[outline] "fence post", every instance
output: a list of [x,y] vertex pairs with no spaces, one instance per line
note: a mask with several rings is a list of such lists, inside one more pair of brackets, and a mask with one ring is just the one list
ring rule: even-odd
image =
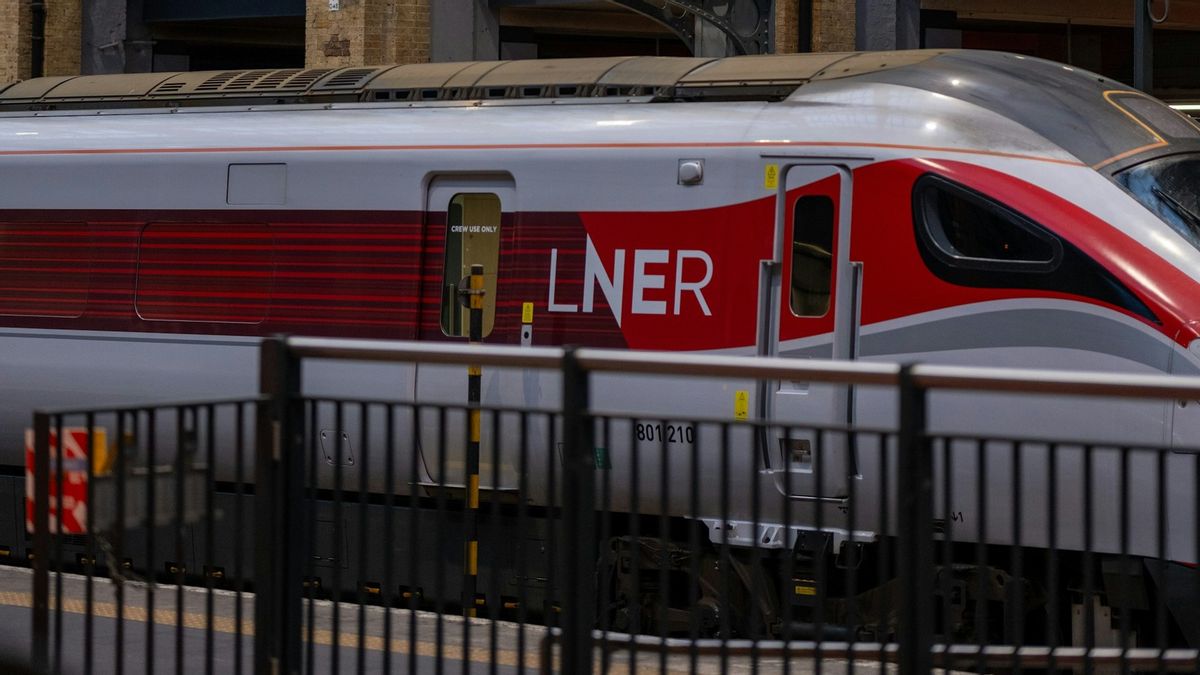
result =
[[561,585],[563,611],[561,672],[579,674],[592,673],[592,628],[594,623],[595,587],[595,519],[594,478],[595,456],[593,420],[590,413],[590,388],[589,373],[578,363],[574,349],[568,348],[562,361],[563,393],[563,467],[561,541],[563,545]]
[[898,521],[899,535],[898,577],[900,582],[900,614],[899,619],[900,675],[928,675],[932,667],[932,592],[933,552],[932,531],[933,509],[933,474],[932,447],[927,435],[927,391],[914,381],[911,364],[901,368],[899,380],[899,410],[900,414],[898,484],[905,487],[898,491],[899,515]]
[[34,575],[33,584],[31,661],[35,672],[47,672],[49,665],[49,555],[50,543],[49,520],[50,419],[47,413],[35,412],[33,420],[34,442],[34,498],[33,567]]
[[260,391],[265,399],[258,408],[256,448],[255,541],[255,673],[272,675],[299,673],[301,668],[302,604],[302,567],[307,551],[303,540],[307,515],[304,511],[305,457],[303,451],[303,420],[300,393],[300,362],[290,351],[283,336],[263,340],[260,350]]

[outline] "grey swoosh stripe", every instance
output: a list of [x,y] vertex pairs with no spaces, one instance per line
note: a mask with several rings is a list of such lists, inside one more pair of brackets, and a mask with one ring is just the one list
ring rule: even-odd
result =
[[[974,349],[1028,347],[1075,349],[1106,354],[1142,364],[1162,372],[1168,372],[1171,349],[1153,336],[1119,321],[1087,313],[1045,309],[1012,309],[939,319],[915,325],[864,334],[860,340],[860,355],[864,357],[883,357],[915,353]],[[826,344],[784,353],[788,356],[818,358],[830,351]],[[1175,368],[1179,374],[1200,374],[1200,369],[1181,359],[1176,359]]]

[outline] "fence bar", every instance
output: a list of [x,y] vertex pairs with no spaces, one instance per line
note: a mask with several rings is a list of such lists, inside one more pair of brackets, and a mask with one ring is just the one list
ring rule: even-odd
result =
[[[97,556],[95,538],[94,509],[88,509],[84,524],[87,535],[86,548],[84,561],[86,575],[84,629],[84,675],[91,675],[94,670],[94,648],[95,632],[94,628],[95,581],[94,577],[97,569]],[[85,494],[88,504],[96,503],[92,492],[95,485],[95,469],[97,465],[95,429],[95,413],[88,413],[85,418],[87,456],[86,467],[87,485]]]
[[[860,362],[811,361],[782,358],[743,357],[582,348],[575,353],[582,367],[591,372],[633,372],[652,374],[777,379],[863,385],[895,386],[899,376],[899,365]],[[936,365],[914,365],[913,376],[925,388],[1144,398],[1200,399],[1200,377],[1192,376],[1089,372]],[[297,337],[286,340],[297,357],[395,362],[419,362],[454,365],[471,362],[486,366],[554,369],[560,367],[565,351],[557,348],[450,345]]]
[[900,373],[899,394],[900,425],[899,436],[899,483],[908,487],[899,493],[899,578],[907,581],[900,586],[900,623],[898,628],[900,648],[900,675],[926,675],[931,671],[932,622],[931,599],[933,590],[930,576],[933,568],[932,546],[933,494],[932,447],[925,435],[927,418],[927,391],[913,379],[913,366],[903,366]]
[[48,611],[49,581],[48,567],[50,542],[49,525],[49,440],[50,416],[38,411],[34,416],[34,436],[35,462],[34,471],[35,493],[33,552],[34,583],[33,588],[33,618],[31,654],[34,669],[41,673],[49,666],[49,615]]
[[[142,520],[145,526],[144,550],[146,557],[145,569],[146,577],[146,617],[154,617],[156,594],[156,545],[157,519],[155,506],[157,502],[156,492],[156,483],[154,469],[157,465],[157,417],[159,410],[155,408],[144,408],[146,423],[145,446],[147,471],[143,482],[145,486],[145,496],[143,501],[145,514]],[[149,675],[154,674],[156,625],[154,621],[146,621],[145,628],[144,672]],[[135,413],[135,420],[141,414]],[[137,428],[135,421],[135,434]]]
[[54,602],[52,655],[50,664],[51,672],[62,672],[63,638],[63,616],[64,526],[65,507],[64,492],[64,462],[66,445],[64,436],[63,415],[53,415],[52,420],[52,430],[54,431],[55,447],[53,467],[53,487],[55,507],[55,521],[52,558],[54,575]]
[[255,672],[300,673],[302,560],[295,552],[306,550],[303,540],[304,506],[304,461],[298,440],[302,431],[302,415],[294,408],[299,405],[300,361],[290,354],[283,338],[264,339],[260,352],[261,391],[270,401],[259,408],[258,422],[255,511],[256,529],[260,544],[256,547]]
[[[239,541],[245,526],[243,498],[244,494],[245,408],[242,404],[238,404],[236,409],[235,426],[235,496],[234,525]],[[243,592],[245,586],[242,545],[235,545],[234,560],[235,621],[236,631],[234,637],[234,645],[235,675],[242,675],[243,669],[242,651],[243,647]],[[261,404],[255,407],[256,414]]]
[[116,624],[115,631],[114,668],[116,675],[123,675],[125,666],[124,658],[125,650],[125,574],[124,565],[126,521],[127,474],[130,463],[130,455],[137,451],[134,440],[137,425],[135,412],[131,423],[129,412],[118,412],[116,423],[117,449],[114,468],[116,474],[117,518],[114,535],[113,557],[109,561],[110,574],[115,574]]
[[581,674],[592,672],[592,634],[595,573],[592,541],[595,528],[593,423],[589,413],[589,376],[576,359],[574,351],[568,350],[563,359],[563,457],[562,530],[563,554],[562,593],[570,595],[563,597],[563,629],[565,636],[562,652],[562,672]]

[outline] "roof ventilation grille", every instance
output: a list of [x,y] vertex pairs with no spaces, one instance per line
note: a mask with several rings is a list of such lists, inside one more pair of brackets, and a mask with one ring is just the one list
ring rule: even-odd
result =
[[228,91],[235,90],[245,90],[260,79],[274,72],[270,70],[252,70],[244,72],[226,84],[224,90]]
[[213,76],[196,87],[196,91],[219,91],[223,85],[230,80],[238,76],[243,71],[226,71]]
[[281,69],[270,73],[253,84],[252,88],[256,90],[265,89],[279,89],[291,77],[301,72],[301,69]]
[[152,95],[168,94],[177,92],[184,87],[185,82],[181,81],[174,82],[168,82],[161,85],[152,92]]
[[309,69],[300,71],[287,82],[288,88],[301,88],[306,89],[322,77],[335,70],[330,68],[324,69]]
[[380,69],[376,68],[350,68],[336,74],[321,86],[322,89],[356,89],[362,86],[366,78],[376,73]]

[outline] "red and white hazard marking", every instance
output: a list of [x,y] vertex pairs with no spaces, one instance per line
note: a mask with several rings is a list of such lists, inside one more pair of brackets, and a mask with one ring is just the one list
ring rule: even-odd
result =
[[[87,463],[89,455],[88,448],[88,432],[87,428],[63,428],[62,489],[61,499],[58,493],[59,485],[57,474],[59,467],[58,457],[59,442],[57,430],[49,430],[50,467],[48,491],[49,497],[49,532],[56,534],[85,534],[88,517],[87,512],[88,482]],[[25,430],[26,483],[25,498],[27,531],[34,532],[35,491],[35,471],[34,433],[32,429]],[[101,438],[102,430],[96,429],[97,438]]]

